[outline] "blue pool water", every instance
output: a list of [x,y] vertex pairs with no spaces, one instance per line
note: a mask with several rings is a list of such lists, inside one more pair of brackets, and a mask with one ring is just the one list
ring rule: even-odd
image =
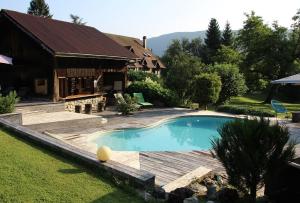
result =
[[134,129],[126,129],[103,134],[99,135],[93,142],[99,147],[104,145],[109,146],[112,150],[121,151],[179,151],[202,150],[207,150],[211,148],[211,138],[220,136],[216,130],[226,122],[234,120],[232,118],[204,116],[182,117],[170,120],[154,127]]

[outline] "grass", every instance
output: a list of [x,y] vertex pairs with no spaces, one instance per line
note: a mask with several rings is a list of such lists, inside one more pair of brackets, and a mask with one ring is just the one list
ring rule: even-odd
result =
[[[262,94],[251,94],[253,95],[248,95],[237,97],[232,98],[228,104],[226,105],[230,106],[255,108],[257,110],[261,110],[275,114],[275,113],[270,104],[264,104],[262,103],[266,97],[266,95]],[[282,101],[279,99],[277,100],[281,101],[286,108],[289,112],[296,111],[300,111],[300,103],[290,103]],[[284,114],[280,115],[277,116],[279,117],[283,117],[286,115]],[[291,116],[290,113],[289,116]]]
[[7,132],[0,129],[0,202],[95,202],[108,203],[119,202],[144,202],[135,194],[124,190],[117,187],[112,183],[102,177],[98,174],[74,163],[58,156],[48,151],[31,144],[18,139]]

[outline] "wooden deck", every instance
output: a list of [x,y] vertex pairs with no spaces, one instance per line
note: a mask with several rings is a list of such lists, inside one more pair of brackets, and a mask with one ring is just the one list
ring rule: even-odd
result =
[[206,152],[196,151],[190,152],[146,152],[140,153],[140,163],[141,169],[149,172],[155,175],[155,185],[162,187],[173,182],[186,175],[194,171],[199,167],[203,167],[210,170],[223,170],[221,163],[217,159],[213,158],[210,154]]

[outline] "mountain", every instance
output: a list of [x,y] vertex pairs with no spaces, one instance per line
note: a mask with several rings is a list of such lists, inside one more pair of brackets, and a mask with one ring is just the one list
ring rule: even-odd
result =
[[206,31],[197,31],[195,32],[178,32],[166,34],[157,37],[149,38],[147,41],[148,47],[152,49],[153,53],[159,56],[162,56],[172,41],[172,40],[186,38],[191,40],[192,39],[199,37],[202,39],[206,38],[205,37]]

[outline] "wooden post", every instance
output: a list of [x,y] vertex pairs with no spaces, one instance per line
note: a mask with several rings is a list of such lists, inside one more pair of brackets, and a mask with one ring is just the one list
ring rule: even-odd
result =
[[55,102],[59,101],[59,80],[57,75],[57,71],[56,70],[58,66],[57,65],[57,61],[55,57],[54,58],[53,74],[53,99],[52,97],[54,103]]

